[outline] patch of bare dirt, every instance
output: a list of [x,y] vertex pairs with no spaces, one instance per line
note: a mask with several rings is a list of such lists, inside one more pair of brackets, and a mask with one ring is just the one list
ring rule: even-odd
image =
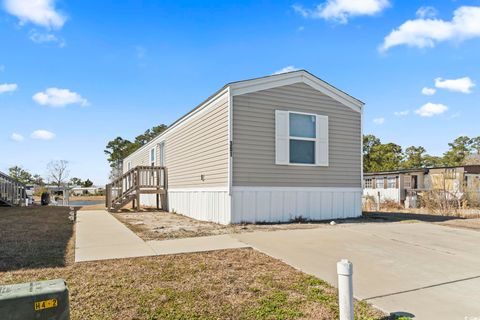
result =
[[71,196],[69,197],[69,201],[101,201],[99,200],[105,201],[105,196],[97,195],[85,195],[83,196]]
[[248,224],[222,225],[214,223],[195,220],[182,215],[173,213],[156,211],[149,211],[133,212],[130,211],[126,212],[114,213],[114,216],[126,225],[144,240],[156,240],[180,238],[195,237],[258,231],[271,231],[293,229],[306,229],[317,228],[326,224],[325,222],[313,223],[302,222],[298,223],[272,224]]
[[438,224],[447,226],[451,227],[462,228],[470,229],[480,231],[480,218],[476,218],[474,219],[455,219],[442,222],[438,223]]

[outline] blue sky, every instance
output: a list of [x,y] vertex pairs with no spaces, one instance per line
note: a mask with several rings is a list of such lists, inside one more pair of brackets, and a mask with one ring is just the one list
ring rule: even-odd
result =
[[404,146],[423,145],[429,153],[439,155],[447,149],[447,143],[460,135],[479,136],[480,88],[476,85],[480,80],[480,0],[432,1],[369,0],[269,1],[142,1],[0,0],[2,6],[0,12],[0,171],[6,171],[11,165],[20,165],[33,172],[44,175],[48,161],[63,159],[70,161],[70,176],[92,179],[97,185],[107,182],[109,168],[103,151],[107,141],[118,136],[130,138],[157,124],[170,124],[228,82],[267,75],[288,67],[305,69],[365,102],[364,131]]

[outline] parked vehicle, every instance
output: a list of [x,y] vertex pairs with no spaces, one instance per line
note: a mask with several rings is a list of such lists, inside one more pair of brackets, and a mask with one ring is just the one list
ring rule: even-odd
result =
[[47,192],[45,192],[41,194],[41,205],[44,206],[50,204],[50,194]]

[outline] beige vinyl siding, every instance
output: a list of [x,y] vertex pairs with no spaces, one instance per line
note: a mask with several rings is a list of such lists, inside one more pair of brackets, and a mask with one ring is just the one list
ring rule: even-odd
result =
[[[166,155],[165,159],[168,170],[169,189],[179,188],[214,187],[220,186],[224,187],[228,186],[228,159],[229,155],[228,136],[228,92],[226,92],[214,101],[207,111],[200,111],[198,115],[182,124],[166,137],[165,144]],[[205,177],[205,181],[201,181],[202,173]]]
[[138,151],[124,161],[123,166],[123,170],[124,174],[128,169],[128,163],[130,160],[131,164],[131,168],[133,168],[137,166],[145,166],[150,165],[149,160],[150,148],[148,148]]
[[[233,99],[233,186],[263,186],[286,187],[361,187],[361,114],[303,83],[290,85],[236,96]],[[277,110],[295,111],[329,116],[329,167],[280,165],[275,165],[275,112]]]

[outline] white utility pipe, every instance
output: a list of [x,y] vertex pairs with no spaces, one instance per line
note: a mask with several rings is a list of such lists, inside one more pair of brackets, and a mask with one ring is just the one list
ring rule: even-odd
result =
[[340,320],[354,320],[354,314],[353,291],[353,282],[352,284],[353,266],[347,259],[343,259],[337,263],[338,285],[339,294],[339,298]]

